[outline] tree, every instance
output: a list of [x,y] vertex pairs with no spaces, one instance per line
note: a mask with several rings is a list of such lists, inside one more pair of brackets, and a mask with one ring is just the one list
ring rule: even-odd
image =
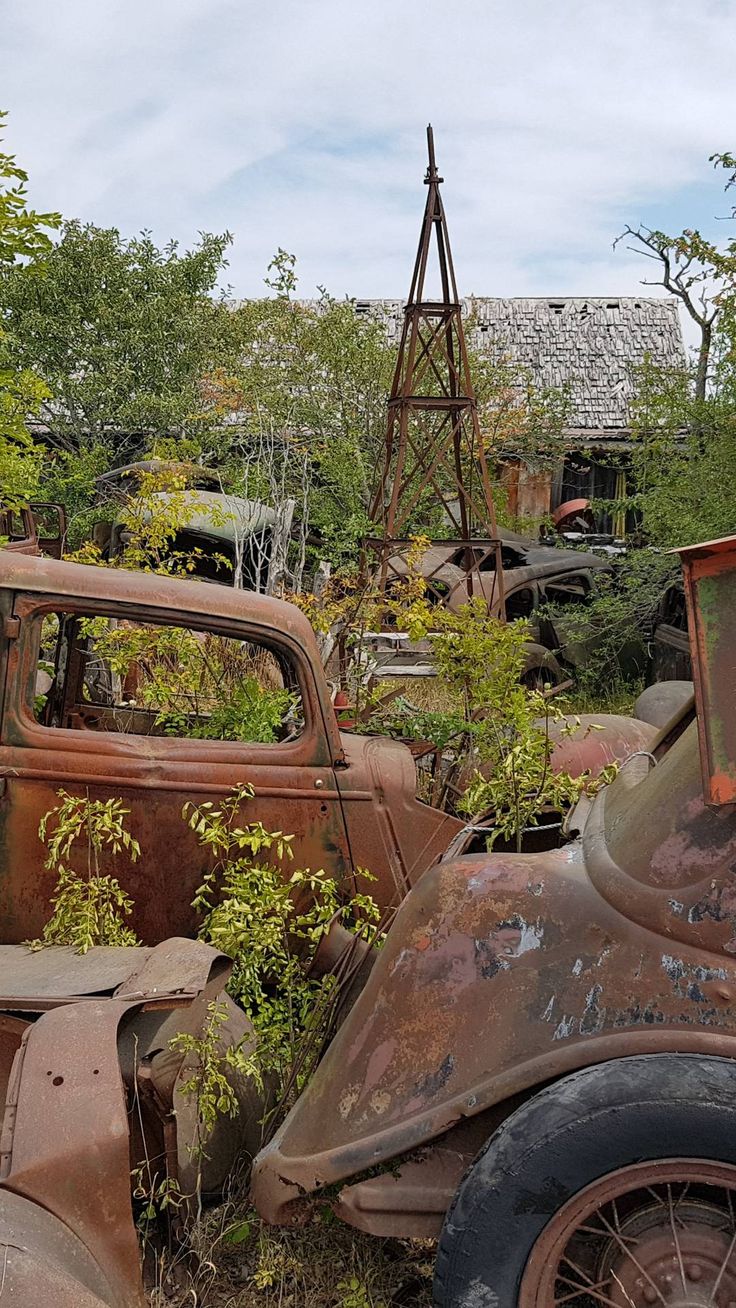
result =
[[277,432],[283,453],[301,480],[303,466],[295,452],[306,454],[311,468],[310,522],[326,551],[336,562],[355,555],[357,543],[369,528],[367,513],[385,433],[386,403],[395,356],[382,325],[373,316],[356,314],[354,301],[333,299],[324,289],[315,303],[293,299],[297,284],[295,257],[280,249],[271,263],[266,283],[275,295],[242,303],[232,315],[235,366],[231,402],[240,420],[231,426],[230,439],[242,462],[258,431]]
[[731,534],[736,528],[736,359],[722,319],[715,342],[716,362],[713,368],[706,398],[695,397],[686,374],[658,369],[647,363],[640,371],[637,395],[632,411],[632,431],[635,438],[633,460],[636,500],[648,541],[661,548],[676,547]]
[[[37,488],[43,451],[34,444],[26,422],[49,397],[48,388],[31,367],[17,364],[15,346],[4,297],[0,302],[0,497],[6,503],[17,504],[26,500]],[[32,268],[39,279],[42,275],[43,261],[53,247],[49,232],[59,225],[60,217],[57,213],[38,213],[27,206],[27,174],[16,162],[15,157],[0,150],[0,287],[11,272],[22,266]],[[4,127],[5,113],[0,112],[0,131]]]
[[[241,419],[230,426],[233,449],[239,441],[241,463],[254,433],[264,427],[279,434],[284,452],[298,450],[306,451],[311,465],[310,521],[324,551],[337,563],[356,558],[358,541],[372,529],[367,515],[383,460],[387,415],[386,405],[397,354],[378,315],[358,312],[354,300],[336,300],[323,289],[317,302],[294,299],[298,284],[295,257],[280,249],[271,262],[266,283],[274,296],[244,302],[233,314],[235,377],[220,377],[220,397]],[[540,390],[510,362],[473,351],[471,359],[484,435],[491,455],[553,461],[563,448],[562,431],[568,405],[564,393]],[[436,497],[429,486],[417,509],[415,529],[442,528]]]
[[34,262],[7,268],[2,278],[2,297],[12,342],[15,367],[36,370],[51,392],[40,402],[50,444],[62,451],[80,453],[102,446],[117,463],[143,455],[158,436],[197,436],[213,419],[203,402],[201,386],[206,373],[220,362],[229,311],[223,299],[213,296],[231,237],[202,234],[195,248],[181,254],[175,241],[159,250],[147,232],[128,241],[115,229],[104,229],[74,220],[65,222],[59,242],[46,255],[42,275]]
[[[654,281],[643,279],[642,285],[659,285],[678,298],[698,328],[700,336],[694,384],[695,400],[705,400],[709,379],[709,370],[717,322],[721,314],[732,317],[736,300],[736,238],[730,238],[722,248],[704,237],[697,229],[685,228],[678,236],[671,236],[642,224],[635,229],[628,225],[614,242],[614,247],[622,240],[632,239],[635,244],[627,247],[660,265],[660,276]],[[731,188],[736,180],[736,159],[729,154],[711,155],[711,162],[730,171],[725,190]]]

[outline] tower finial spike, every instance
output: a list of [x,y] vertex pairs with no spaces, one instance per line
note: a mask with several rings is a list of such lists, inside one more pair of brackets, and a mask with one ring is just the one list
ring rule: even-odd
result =
[[438,176],[435,158],[433,129],[431,124],[428,124],[427,129],[428,163],[427,171],[424,180],[427,185],[433,182],[437,183],[442,182],[442,178]]

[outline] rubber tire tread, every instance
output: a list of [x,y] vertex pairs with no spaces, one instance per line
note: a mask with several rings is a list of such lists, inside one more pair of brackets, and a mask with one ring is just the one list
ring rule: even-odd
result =
[[438,1308],[517,1308],[519,1286],[530,1252],[551,1217],[573,1195],[598,1178],[628,1164],[653,1159],[694,1157],[736,1164],[736,1063],[733,1059],[692,1054],[659,1054],[623,1058],[585,1068],[555,1083],[535,1095],[503,1122],[469,1168],[447,1213],[439,1244],[434,1281],[434,1302]]

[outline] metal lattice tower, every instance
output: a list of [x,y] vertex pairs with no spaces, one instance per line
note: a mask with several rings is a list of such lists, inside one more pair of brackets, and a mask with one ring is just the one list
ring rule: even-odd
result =
[[[462,547],[468,596],[473,594],[473,575],[479,567],[496,572],[495,603],[503,610],[501,555],[488,464],[480,430],[447,227],[434,151],[432,126],[427,127],[429,161],[426,174],[427,200],[390,397],[384,463],[369,515],[381,534],[367,543],[381,558],[381,586],[385,586],[392,556],[402,551],[423,496],[440,502],[448,527],[442,543],[450,536],[456,551]],[[438,260],[441,299],[425,299],[425,284],[433,246]]]

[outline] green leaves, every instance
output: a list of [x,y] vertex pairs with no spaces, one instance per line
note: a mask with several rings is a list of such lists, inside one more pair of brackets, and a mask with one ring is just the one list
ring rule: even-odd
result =
[[[47,253],[52,247],[51,237],[48,233],[59,226],[62,217],[57,213],[39,213],[27,207],[27,197],[26,184],[29,176],[16,162],[15,157],[0,150],[0,267],[14,265],[19,259],[34,260]],[[0,133],[4,130],[6,113],[0,110]]]
[[[82,955],[95,945],[136,945],[140,943],[135,934],[124,922],[134,908],[133,902],[114,877],[100,872],[100,860],[106,853],[114,857],[124,853],[133,864],[141,853],[138,842],[124,826],[129,812],[119,799],[90,800],[89,796],[74,796],[62,789],[57,792],[61,802],[43,816],[39,824],[39,838],[49,846],[45,866],[57,873],[56,889],[52,901],[53,912],[39,939],[28,943],[30,948],[39,949],[49,944],[70,946]],[[85,871],[80,873],[65,862],[73,856],[87,865]]]
[[52,440],[62,449],[78,452],[113,441],[120,458],[122,437],[130,458],[141,457],[157,435],[187,436],[205,429],[208,421],[202,410],[200,383],[207,371],[221,361],[221,345],[227,336],[229,308],[211,295],[224,265],[229,236],[202,235],[192,250],[180,252],[175,242],[159,250],[147,233],[126,241],[116,229],[103,229],[74,220],[65,222],[59,242],[46,253],[42,277],[33,265],[15,265],[3,279],[2,293],[7,327],[12,336],[12,366],[32,369],[42,377],[55,401],[48,413]]
[[330,1014],[334,990],[334,977],[311,978],[308,966],[325,931],[338,912],[354,922],[355,930],[371,932],[379,912],[368,895],[357,895],[344,905],[336,881],[321,870],[297,869],[289,873],[285,865],[292,857],[293,835],[268,831],[260,821],[242,822],[242,806],[255,796],[252,787],[245,785],[234,788],[220,803],[185,804],[182,815],[202,846],[211,852],[213,863],[196,894],[193,906],[204,915],[199,937],[233,957],[235,964],[229,989],[250,1019],[257,1040],[253,1051],[238,1051],[238,1067],[262,1089],[266,1083],[276,1084],[282,1096],[297,1092],[305,1084],[322,1043],[320,1037]]
[[[39,413],[43,403],[50,398],[50,390],[32,366],[17,359],[16,341],[6,320],[6,301],[4,297],[0,302],[2,325],[0,329],[0,499],[13,506],[25,503],[37,491],[41,472],[42,450],[33,442],[27,427],[27,418]],[[26,190],[27,174],[16,162],[14,157],[0,150],[0,290],[15,268],[25,267],[36,280],[40,275],[40,262],[53,247],[49,232],[59,225],[60,215],[53,213],[38,213],[28,208]],[[5,114],[0,111],[0,133],[4,126]]]
[[529,631],[526,622],[501,623],[488,613],[487,605],[478,597],[456,612],[437,611],[430,637],[438,673],[461,695],[466,707],[464,734],[467,744],[465,763],[470,765],[470,780],[457,806],[472,817],[494,817],[490,843],[500,838],[514,840],[519,849],[525,829],[537,824],[543,809],[563,810],[575,802],[589,781],[551,770],[552,745],[549,733],[549,721],[560,719],[564,714],[538,691],[530,691],[520,680],[524,669]]

